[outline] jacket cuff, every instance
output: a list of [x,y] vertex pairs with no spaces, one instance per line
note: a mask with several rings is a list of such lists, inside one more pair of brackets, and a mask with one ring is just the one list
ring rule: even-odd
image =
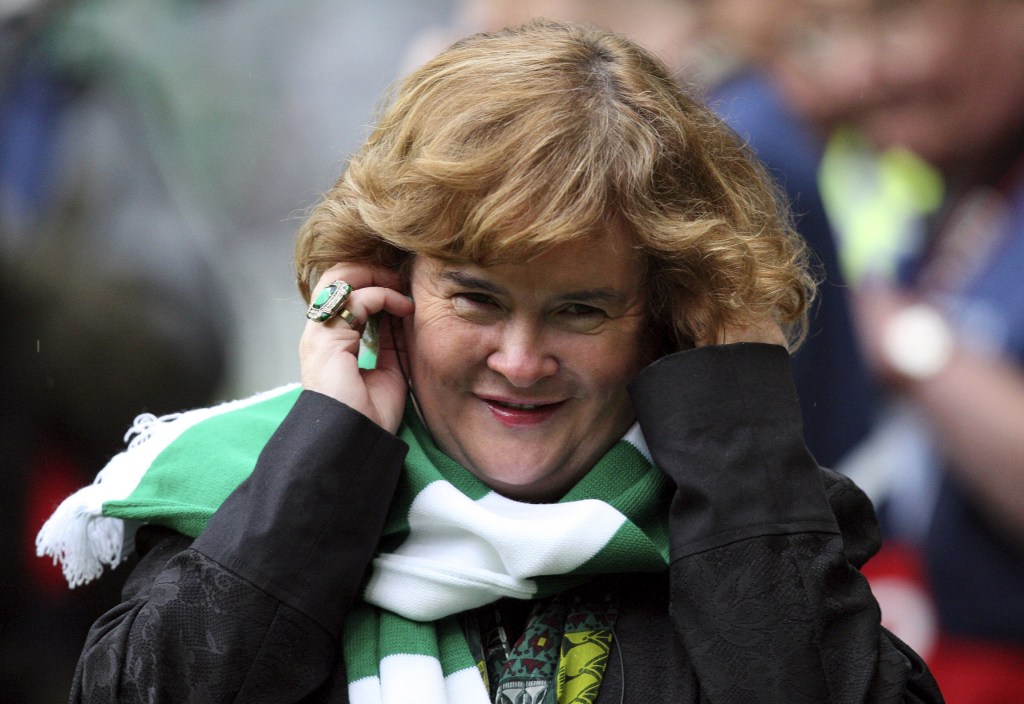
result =
[[278,599],[315,620],[336,637],[339,633],[344,616],[358,597],[366,570],[375,552],[402,467],[407,445],[356,411],[329,397],[305,390],[263,450],[252,473],[223,503],[192,547]]
[[629,387],[639,422],[655,463],[678,487],[670,509],[671,556],[674,560],[750,537],[808,532],[839,532],[825,493],[820,470],[804,444],[802,422],[787,351],[780,346],[753,342],[699,348],[663,357],[642,372]]

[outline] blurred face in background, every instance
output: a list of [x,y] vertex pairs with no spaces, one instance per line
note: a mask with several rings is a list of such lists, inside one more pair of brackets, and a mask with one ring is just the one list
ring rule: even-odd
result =
[[826,131],[840,122],[855,124],[879,147],[903,146],[942,167],[981,156],[1024,123],[1024,1],[1015,0],[801,0],[778,35],[770,66],[791,106]]
[[461,31],[465,29],[492,31],[526,22],[533,18],[544,18],[556,21],[593,24],[628,36],[661,58],[679,80],[700,79],[707,57],[704,43],[707,33],[701,22],[701,3],[694,0],[567,0],[460,0],[457,4],[457,25]]

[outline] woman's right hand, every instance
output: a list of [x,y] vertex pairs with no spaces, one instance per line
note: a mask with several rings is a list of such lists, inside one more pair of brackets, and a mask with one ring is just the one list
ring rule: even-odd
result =
[[[396,432],[400,424],[406,402],[407,386],[398,357],[403,340],[393,338],[393,332],[401,336],[401,325],[391,326],[385,316],[405,317],[413,312],[414,303],[396,289],[400,286],[400,278],[394,270],[357,264],[347,263],[333,266],[322,275],[313,292],[313,296],[335,280],[342,280],[354,288],[344,306],[355,316],[357,325],[355,329],[338,315],[323,323],[307,321],[299,346],[301,379],[303,388],[330,396],[356,410],[390,432]],[[360,370],[358,366],[359,343],[362,331],[369,317],[379,313],[385,314],[379,329],[380,343],[376,368],[371,370]]]
[[782,329],[774,319],[765,315],[763,318],[743,323],[739,323],[727,326],[715,334],[695,342],[697,347],[716,345],[723,345],[744,342],[772,344],[788,348],[786,337]]

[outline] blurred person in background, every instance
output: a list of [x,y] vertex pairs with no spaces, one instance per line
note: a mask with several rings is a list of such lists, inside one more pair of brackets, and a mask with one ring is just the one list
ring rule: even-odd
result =
[[829,128],[789,104],[766,67],[775,47],[801,9],[800,0],[708,0],[699,4],[702,30],[712,55],[719,58],[718,70],[704,74],[708,103],[744,138],[780,184],[790,202],[795,226],[816,257],[820,296],[811,314],[808,341],[793,359],[794,373],[801,397],[808,446],[823,465],[836,466],[867,436],[879,402],[879,389],[870,376],[854,327],[848,279],[818,183],[818,169]]
[[886,619],[927,657],[951,702],[1017,702],[1024,687],[1024,412],[1024,132],[1024,3],[1013,0],[881,2],[862,0],[802,0],[795,19],[785,26],[765,63],[787,102],[829,141],[820,171],[829,213],[855,276],[858,330],[875,378],[888,388],[889,401],[867,440],[841,466],[876,498],[886,532],[896,540],[882,554],[890,567],[870,576],[879,592]]
[[[118,47],[84,49],[76,60],[65,54],[71,34],[59,29],[70,3],[46,2],[5,5],[0,20],[0,265],[2,272],[2,408],[0,414],[3,497],[0,549],[4,573],[0,615],[0,693],[11,704],[53,702],[64,698],[82,635],[119,589],[120,578],[70,595],[60,582],[60,572],[34,558],[33,535],[66,489],[90,482],[97,462],[103,463],[120,447],[125,423],[142,411],[166,413],[210,401],[225,377],[229,329],[217,322],[206,301],[221,294],[189,213],[183,211],[159,166],[166,163],[146,134],[147,120],[159,111],[157,91],[133,95],[121,74],[103,64],[100,54],[115,55]],[[139,78],[148,76],[143,68],[120,67]]]
[[[300,6],[275,0],[205,2],[54,0],[0,3],[0,258],[3,276],[2,380],[3,494],[3,603],[0,607],[0,696],[11,703],[64,701],[87,626],[118,591],[119,576],[68,594],[58,569],[32,557],[34,534],[66,490],[91,481],[96,466],[122,447],[125,424],[141,411],[163,414],[292,379],[297,371],[289,324],[299,333],[289,260],[292,226],[287,217],[305,203],[362,137],[368,112],[399,68],[403,43],[419,27],[444,15],[448,0],[397,0],[385,4],[312,0]],[[210,303],[235,300],[234,315],[225,318]]]
[[412,43],[408,51],[406,65],[412,68],[431,58],[459,38],[476,31],[491,31],[520,24],[534,18],[589,24],[611,30],[629,37],[657,55],[681,83],[697,75],[712,72],[716,64],[702,37],[703,21],[698,2],[691,0],[639,0],[629,3],[616,0],[456,0],[450,20],[444,24],[425,28]]

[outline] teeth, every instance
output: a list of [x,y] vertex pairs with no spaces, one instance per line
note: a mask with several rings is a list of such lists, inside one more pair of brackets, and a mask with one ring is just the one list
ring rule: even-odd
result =
[[533,410],[538,409],[539,405],[529,404],[502,403],[499,405],[503,405],[505,407],[517,410]]

